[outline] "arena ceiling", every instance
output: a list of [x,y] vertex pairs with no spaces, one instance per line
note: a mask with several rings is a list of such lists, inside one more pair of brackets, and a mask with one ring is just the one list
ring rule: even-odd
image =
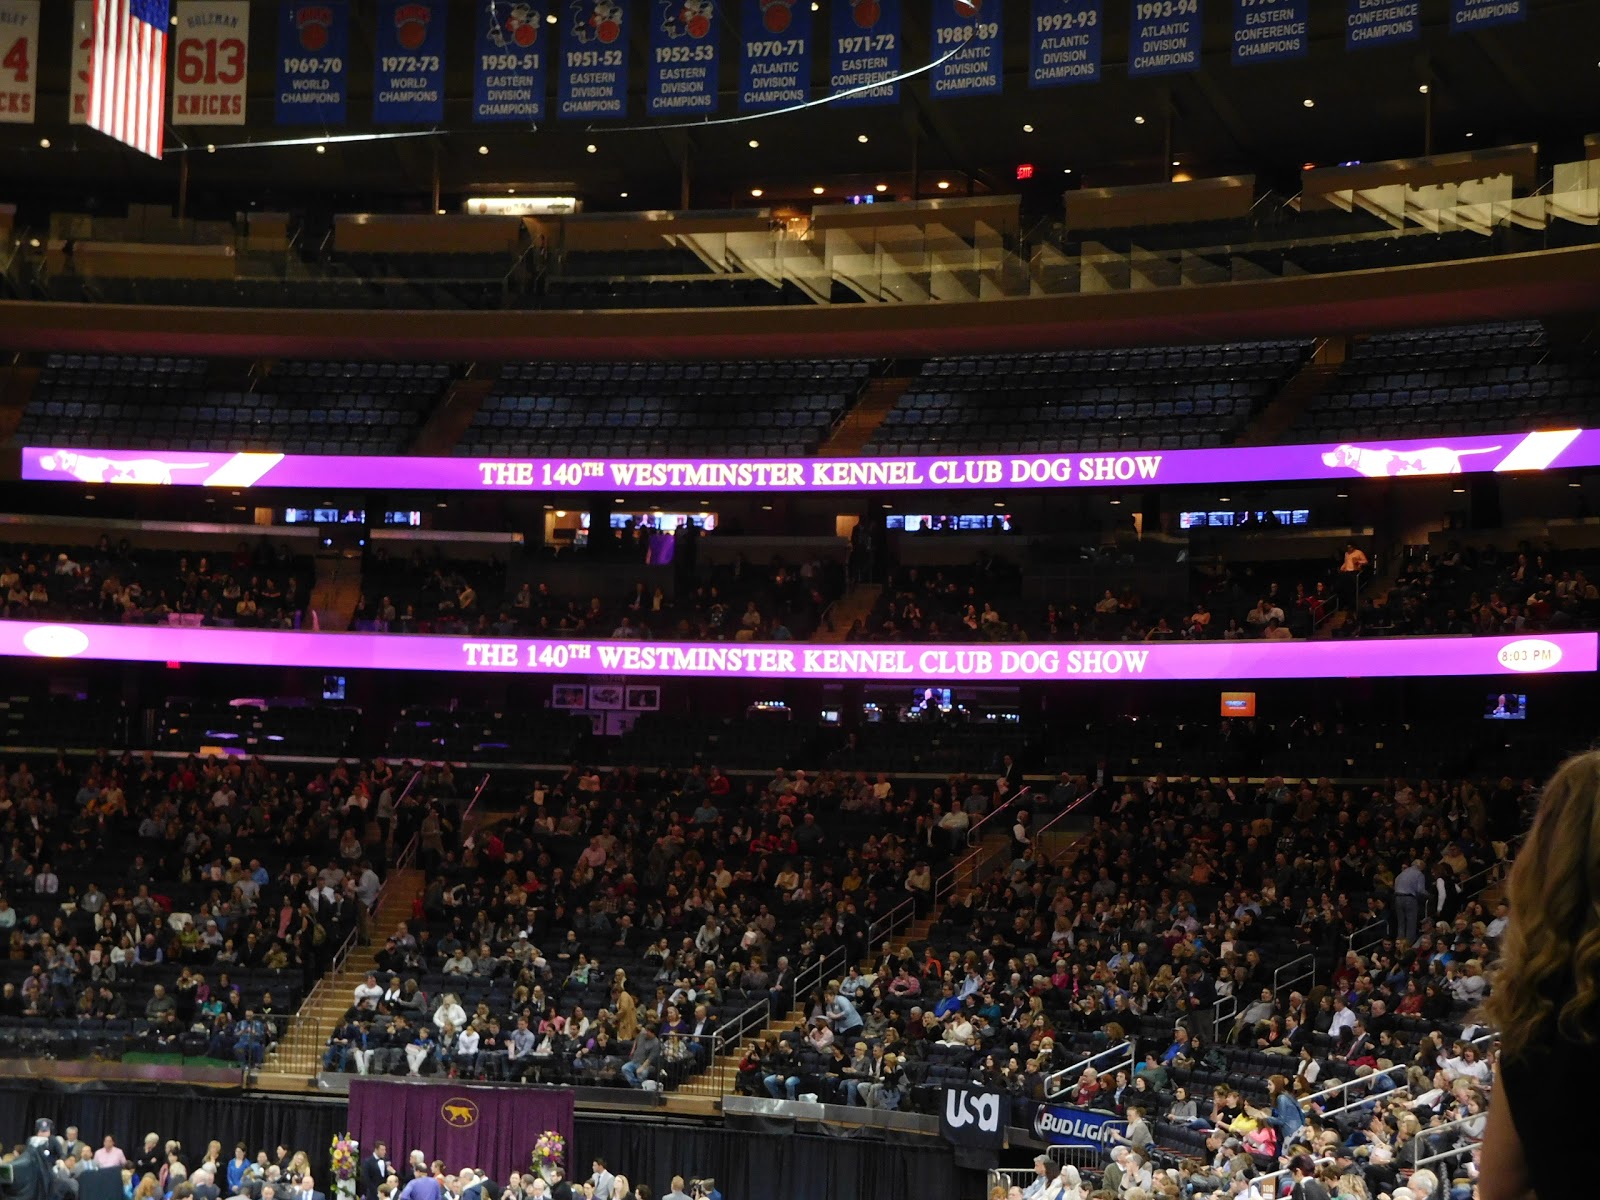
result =
[[[1347,53],[1342,30],[1348,0],[1312,0],[1312,53],[1300,62],[1234,68],[1229,61],[1232,3],[1204,0],[1205,54],[1200,71],[1131,81],[1126,72],[1128,0],[1107,0],[1101,83],[1035,91],[1026,86],[1027,45],[1008,35],[1003,96],[930,103],[925,77],[906,83],[898,106],[810,111],[690,130],[661,130],[640,115],[625,122],[637,131],[549,120],[537,127],[471,125],[471,3],[452,4],[445,123],[439,136],[411,140],[275,149],[225,150],[229,143],[314,134],[272,126],[276,4],[254,4],[247,127],[169,130],[168,141],[188,143],[190,213],[218,217],[246,208],[420,209],[431,201],[435,178],[446,206],[468,196],[509,191],[575,194],[591,209],[678,208],[718,208],[838,198],[886,184],[889,195],[931,194],[1023,190],[1037,212],[1049,212],[1061,188],[1154,182],[1179,174],[1255,173],[1267,184],[1292,193],[1301,164],[1383,159],[1525,141],[1541,142],[1547,163],[1582,156],[1582,136],[1600,129],[1600,4],[1593,0],[1532,0],[1527,22],[1459,36],[1447,31],[1450,0],[1423,0],[1424,34],[1409,44]],[[156,164],[66,121],[70,4],[51,0],[43,6],[37,125],[0,125],[0,198],[33,209],[120,211],[126,201],[171,202],[178,192],[178,155]],[[330,133],[370,132],[373,5],[357,0],[352,29],[349,124]],[[919,2],[905,17],[905,67],[929,61],[928,32]],[[643,113],[644,28],[635,21],[630,111]],[[725,30],[722,114],[733,114],[734,36]],[[1029,0],[1005,0],[1004,28],[1021,33],[1029,23]],[[818,53],[815,94],[826,86],[826,54]],[[1015,182],[1020,163],[1034,166],[1031,183]]]

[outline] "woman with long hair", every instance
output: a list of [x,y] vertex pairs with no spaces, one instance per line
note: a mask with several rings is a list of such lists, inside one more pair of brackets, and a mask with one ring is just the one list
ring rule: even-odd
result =
[[1483,1016],[1500,1034],[1500,1061],[1482,1149],[1479,1183],[1481,1200],[1552,1200],[1571,1191],[1571,1154],[1586,1132],[1587,1084],[1600,1068],[1600,808],[1600,751],[1571,757],[1559,767],[1544,789],[1534,823],[1511,871],[1505,892],[1511,909]]

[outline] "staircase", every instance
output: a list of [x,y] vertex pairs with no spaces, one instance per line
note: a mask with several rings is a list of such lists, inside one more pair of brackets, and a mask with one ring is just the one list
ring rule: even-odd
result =
[[340,554],[318,555],[316,562],[316,574],[312,589],[310,606],[320,630],[342,631],[348,630],[362,589],[362,567],[360,557]]
[[834,429],[830,437],[818,450],[819,457],[849,457],[858,455],[877,431],[900,397],[914,381],[915,376],[877,376],[869,380],[859,400]]
[[883,585],[862,583],[853,585],[848,592],[832,606],[830,622],[831,628],[826,625],[819,625],[811,640],[822,643],[843,643],[857,620],[865,621],[873,611],[883,590]]
[[1344,337],[1318,339],[1311,355],[1296,374],[1289,378],[1273,399],[1252,421],[1239,438],[1238,445],[1258,446],[1277,444],[1295,423],[1313,400],[1325,390],[1342,368],[1349,346]]
[[268,1061],[263,1072],[297,1081],[312,1079],[320,1069],[327,1040],[353,1003],[353,990],[376,965],[376,945],[401,922],[412,920],[414,906],[426,888],[426,874],[418,869],[394,870],[385,882],[370,923],[371,936],[366,944],[354,943],[342,960],[335,960],[334,968],[320,979],[304,1001],[280,1041],[276,1055]]
[[449,454],[460,441],[497,381],[498,369],[484,370],[475,365],[470,376],[452,383],[439,403],[426,419],[411,447],[411,453],[418,455],[440,456]]

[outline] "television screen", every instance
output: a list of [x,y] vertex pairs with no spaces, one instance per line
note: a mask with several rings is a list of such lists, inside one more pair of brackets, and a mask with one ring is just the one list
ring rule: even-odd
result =
[[947,687],[926,686],[914,689],[911,709],[916,712],[947,711],[952,707],[952,690]]
[[1256,713],[1256,692],[1233,692],[1225,691],[1221,693],[1220,715],[1224,717],[1239,718],[1255,717]]
[[328,674],[322,677],[322,699],[326,701],[342,701],[346,699],[346,686],[347,680],[345,675]]
[[1487,720],[1525,720],[1527,715],[1527,698],[1525,694],[1511,693],[1491,693],[1486,697],[1484,716]]

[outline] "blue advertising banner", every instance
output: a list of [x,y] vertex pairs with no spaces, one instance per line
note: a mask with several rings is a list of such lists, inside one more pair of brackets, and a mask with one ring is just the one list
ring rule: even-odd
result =
[[378,124],[439,122],[443,119],[447,7],[443,0],[378,0],[375,37],[376,56],[373,92],[373,120]]
[[1112,1133],[1125,1133],[1126,1122],[1112,1113],[1055,1105],[1041,1105],[1035,1110],[1032,1127],[1035,1138],[1047,1144],[1089,1148],[1109,1148]]
[[546,32],[545,17],[553,0],[488,0],[477,5],[477,29],[474,72],[473,120],[481,122],[538,121],[545,115],[549,57],[554,31]]
[[1001,8],[1000,0],[932,0],[932,53],[935,61],[941,60],[931,73],[930,94],[936,98],[945,98],[999,94],[1003,87],[1003,58]]
[[1524,21],[1527,16],[1528,0],[1452,0],[1450,27],[1452,32],[1468,32],[1477,29]]
[[1290,60],[1305,57],[1309,52],[1309,0],[1235,0],[1235,16],[1232,44],[1233,65]]
[[834,102],[835,106],[852,106],[890,104],[898,101],[901,57],[901,0],[831,0],[831,38],[830,93],[834,95],[885,80],[895,80]]
[[1128,75],[1134,77],[1197,70],[1200,65],[1203,31],[1200,0],[1133,0],[1129,40]]
[[1033,88],[1095,82],[1100,78],[1102,50],[1103,0],[1033,0],[1030,45],[1029,83]]
[[647,112],[654,116],[712,112],[716,110],[719,60],[717,8],[712,0],[651,0],[650,59],[647,81]]
[[1421,33],[1421,0],[1350,0],[1347,18],[1346,50],[1398,43],[1417,39]]
[[569,0],[558,77],[558,115],[563,118],[589,119],[625,117],[627,104],[626,44],[627,14],[623,0]]
[[349,36],[349,8],[347,0],[323,0],[317,4],[286,0],[280,7],[276,103],[276,122],[280,125],[342,125],[346,119]]
[[802,103],[810,99],[812,16],[810,0],[741,0],[743,43],[739,86],[741,111],[768,111]]

